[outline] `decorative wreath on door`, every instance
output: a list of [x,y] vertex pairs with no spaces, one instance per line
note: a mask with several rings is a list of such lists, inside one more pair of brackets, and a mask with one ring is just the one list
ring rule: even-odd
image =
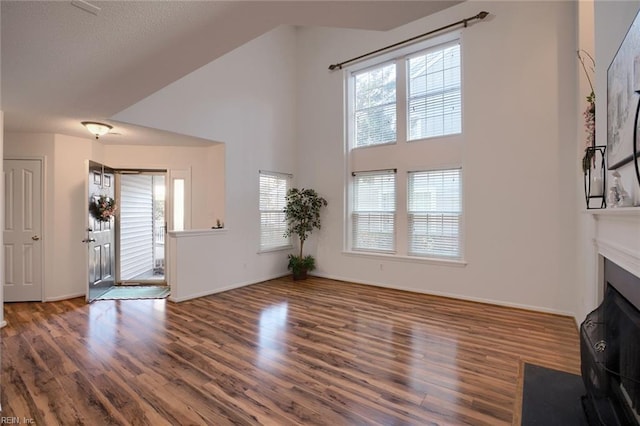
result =
[[93,196],[89,204],[89,210],[93,217],[97,220],[103,222],[108,222],[114,215],[117,209],[116,203],[114,199],[110,197],[103,195],[98,196]]

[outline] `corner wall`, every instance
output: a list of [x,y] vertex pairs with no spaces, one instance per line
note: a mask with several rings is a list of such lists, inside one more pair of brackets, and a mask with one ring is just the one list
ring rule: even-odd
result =
[[86,237],[87,212],[86,175],[86,160],[92,160],[114,167],[155,168],[191,168],[193,173],[193,193],[196,200],[193,210],[197,211],[193,220],[206,228],[215,222],[212,218],[222,210],[221,201],[210,196],[211,188],[217,188],[213,193],[219,193],[224,183],[213,179],[220,172],[219,168],[224,156],[224,146],[192,148],[145,146],[118,146],[106,145],[94,140],[55,134],[7,133],[5,140],[5,157],[38,157],[44,159],[45,198],[42,235],[44,260],[43,285],[45,302],[86,295],[86,263],[87,245],[81,241]]
[[[4,309],[3,305],[4,301],[4,278],[5,274],[4,265],[4,261],[0,266],[0,328],[4,327],[6,323],[4,319]],[[0,110],[0,156],[4,159],[3,149],[4,151],[4,114],[2,110]],[[4,204],[5,202],[4,195],[0,197],[0,223],[4,224],[4,212],[5,211]],[[4,243],[3,234],[0,234],[0,258],[4,259]],[[3,189],[4,187],[4,172],[3,165],[0,165],[0,184]]]
[[[504,304],[573,315],[576,309],[576,234],[575,215],[578,208],[575,193],[576,88],[575,84],[576,6],[574,2],[478,2],[466,2],[392,31],[383,33],[323,28],[301,28],[298,33],[299,78],[298,86],[300,185],[316,188],[330,203],[323,218],[323,229],[316,235],[318,274],[329,277],[409,290]],[[345,183],[347,179],[344,161],[344,76],[342,72],[328,72],[328,65],[476,14],[483,9],[492,16],[463,30],[463,171],[466,268],[345,253]]]
[[[581,16],[586,20],[585,27],[588,28],[590,19],[592,26],[592,51],[596,64],[595,82],[596,106],[596,145],[607,145],[607,70],[635,17],[640,9],[640,3],[627,1],[611,1],[597,0],[593,2],[580,2],[580,11],[584,7],[593,9]],[[580,231],[577,248],[579,255],[579,260],[577,275],[579,279],[579,295],[581,299],[576,315],[576,321],[581,322],[589,312],[601,302],[602,286],[599,275],[599,259],[595,244],[597,222],[594,216],[588,213],[582,212],[579,217]],[[635,195],[636,200],[640,199],[640,189],[635,181],[632,163],[619,168],[622,177],[621,181],[626,190]],[[580,132],[579,137],[579,159],[583,154],[583,139],[584,133]],[[580,110],[584,105],[584,98],[580,97]],[[584,210],[584,201],[580,201],[580,207]],[[606,181],[611,182],[610,172]],[[583,34],[583,41],[589,34]],[[578,120],[582,127],[583,120]]]
[[217,247],[206,247],[205,252],[193,253],[194,258],[205,259],[218,276],[223,276],[226,287],[251,283],[286,274],[287,252],[281,251],[258,253],[260,232],[259,207],[259,170],[277,171],[294,174],[295,180],[302,171],[296,164],[297,144],[295,138],[295,128],[297,117],[295,94],[297,63],[295,52],[295,28],[283,26],[275,29],[253,40],[182,78],[114,116],[116,120],[222,142],[225,150],[225,187],[224,237],[213,240]]

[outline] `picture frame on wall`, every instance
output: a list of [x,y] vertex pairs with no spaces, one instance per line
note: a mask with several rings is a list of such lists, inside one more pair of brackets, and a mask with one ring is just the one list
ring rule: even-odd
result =
[[[633,151],[635,133],[640,134],[636,114],[640,101],[640,13],[638,13],[632,23],[607,71],[607,169],[614,170],[631,162],[634,158]],[[637,153],[640,155],[640,148]]]

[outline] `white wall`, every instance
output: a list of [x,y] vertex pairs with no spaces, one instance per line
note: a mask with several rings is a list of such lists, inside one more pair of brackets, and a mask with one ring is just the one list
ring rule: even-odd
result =
[[223,237],[212,240],[214,245],[205,252],[193,254],[209,260],[211,269],[223,269],[228,286],[259,281],[286,273],[286,252],[259,253],[258,170],[264,170],[295,173],[296,146],[295,133],[296,112],[295,97],[296,62],[295,53],[295,30],[290,27],[280,27],[261,36],[164,88],[113,117],[117,120],[223,142],[225,146],[225,232]]
[[[4,261],[0,265],[0,328],[5,326],[3,302],[4,302],[4,278],[5,274],[4,267]],[[4,123],[3,119],[4,119],[3,111],[0,110],[0,155],[3,159],[3,154],[4,142],[3,144],[4,134],[3,128]],[[4,196],[0,196],[0,223],[4,224],[4,205],[5,201]],[[0,258],[4,259],[4,245],[3,234],[0,234]],[[4,188],[4,171],[3,164],[0,168],[0,187]],[[1,100],[1,93],[0,98]]]
[[218,144],[208,147],[187,147],[167,146],[105,145],[104,164],[114,168],[130,168],[180,170],[190,170],[192,186],[192,228],[206,229],[215,225],[218,218],[224,221],[224,159],[225,149],[223,144]]
[[[576,241],[577,261],[576,268],[577,286],[576,293],[577,305],[575,317],[577,322],[581,322],[587,314],[596,306],[597,295],[593,290],[595,286],[595,273],[590,269],[595,269],[593,262],[597,255],[593,242],[594,222],[592,217],[583,211],[586,207],[584,196],[584,177],[581,165],[576,168],[576,175],[575,179],[579,210],[576,216],[578,227],[578,233]],[[578,49],[583,50],[595,58],[594,1],[580,1],[578,5]],[[587,107],[586,97],[591,93],[591,88],[581,64],[576,62],[578,76],[579,88],[577,92],[578,111],[583,110]],[[585,123],[583,116],[579,115],[576,121],[577,136],[576,149],[576,161],[580,161],[584,154],[587,135],[585,131]],[[584,57],[594,90],[596,85],[595,71],[591,72],[589,59]]]
[[[303,27],[298,34],[299,87],[298,94],[299,185],[314,187],[329,201],[321,232],[317,236],[317,273],[326,276],[411,290],[507,304],[572,314],[576,308],[576,256],[575,251],[577,198],[575,194],[576,163],[575,152],[577,107],[575,54],[576,6],[573,2],[474,2],[465,3],[387,33]],[[464,138],[463,154],[466,268],[344,254],[344,214],[343,73],[327,71],[327,65],[476,14],[482,9],[493,14],[486,21],[475,24],[463,32]]]
[[90,159],[101,162],[102,156],[102,145],[93,139],[80,138],[55,134],[54,139],[54,152],[53,161],[48,164],[53,175],[53,192],[47,196],[53,201],[47,204],[46,216],[54,222],[50,234],[53,240],[48,242],[47,257],[51,258],[53,274],[48,276],[45,286],[45,300],[65,299],[71,296],[84,296],[86,292],[87,280],[86,260],[87,244],[81,241],[86,237],[88,195],[86,191],[87,169],[86,160]]

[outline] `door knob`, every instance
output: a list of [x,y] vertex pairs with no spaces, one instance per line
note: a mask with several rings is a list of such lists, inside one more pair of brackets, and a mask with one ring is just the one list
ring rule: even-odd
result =
[[85,243],[95,242],[96,240],[92,238],[87,238],[89,239],[83,239],[82,242]]
[[33,235],[35,236],[32,236],[32,240],[35,241],[39,241],[40,239],[41,238],[37,235]]

